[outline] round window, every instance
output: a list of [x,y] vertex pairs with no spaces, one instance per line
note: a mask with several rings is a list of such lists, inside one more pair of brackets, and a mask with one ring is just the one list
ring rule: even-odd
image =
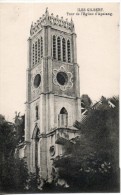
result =
[[39,87],[41,80],[41,75],[39,74],[37,74],[34,79],[34,84],[35,88]]
[[60,85],[65,85],[68,81],[68,77],[66,73],[64,72],[58,72],[57,75],[57,80]]
[[56,147],[52,146],[50,148],[50,155],[53,156],[55,155],[55,148]]

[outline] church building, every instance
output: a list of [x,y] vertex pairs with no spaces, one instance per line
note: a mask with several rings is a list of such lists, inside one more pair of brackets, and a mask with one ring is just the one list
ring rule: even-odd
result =
[[64,20],[63,17],[59,18],[57,14],[56,18],[53,14],[49,14],[48,9],[46,9],[45,14],[37,20],[37,22],[31,25],[30,34],[28,41],[28,63],[27,74],[26,103],[25,126],[25,138],[26,148],[25,157],[28,165],[28,169],[32,172],[36,172],[39,167],[39,171],[41,178],[51,181],[52,179],[53,159],[58,156],[62,156],[64,152],[63,140],[70,140],[78,135],[78,131],[73,125],[76,120],[81,121],[81,106],[80,91],[79,70],[79,66],[77,63],[77,56],[76,37],[74,25],[72,19],[69,23],[68,19]]

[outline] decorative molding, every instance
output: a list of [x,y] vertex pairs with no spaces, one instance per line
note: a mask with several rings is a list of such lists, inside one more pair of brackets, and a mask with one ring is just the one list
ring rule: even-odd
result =
[[68,40],[70,40],[71,43],[71,35],[70,34],[66,34],[66,33],[62,31],[62,32],[61,32],[56,31],[52,32],[52,38],[55,34],[56,38],[60,37],[61,39],[65,38],[66,42]]
[[41,84],[40,82],[40,84],[36,89],[34,86],[34,79],[37,74],[43,75],[42,74],[42,70],[40,65],[35,68],[37,69],[33,69],[32,73],[31,71],[31,95],[32,99],[34,99],[40,94]]
[[45,133],[41,133],[40,136],[40,138],[47,138],[47,135]]
[[[53,78],[53,82],[54,84],[59,86],[62,91],[64,91],[68,88],[70,88],[74,85],[73,84],[72,80],[73,76],[71,72],[67,72],[64,66],[62,66],[58,69],[54,69],[53,72],[53,76],[54,74]],[[59,84],[59,82],[57,80],[57,75],[59,72],[63,72],[67,74],[68,79],[67,83],[66,83],[63,85]]]
[[51,147],[50,145],[49,153],[50,151],[50,155],[51,157],[55,155],[55,146],[53,144]]
[[59,18],[57,14],[56,17],[53,15],[53,13],[50,15],[49,16],[48,7],[45,12],[45,14],[41,15],[43,16],[38,19],[40,20],[37,20],[37,22],[33,24],[33,22],[32,22],[30,30],[30,35],[32,36],[34,35],[44,27],[42,26],[49,26],[53,27],[55,26],[60,27],[64,29],[69,30],[72,32],[74,32],[75,31],[74,26],[74,24],[72,20],[72,18],[70,22],[69,23],[68,19],[64,20],[63,17]]

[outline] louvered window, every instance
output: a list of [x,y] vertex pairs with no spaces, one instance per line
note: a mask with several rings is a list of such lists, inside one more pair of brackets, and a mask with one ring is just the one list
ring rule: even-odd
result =
[[53,58],[56,59],[56,38],[54,34],[53,39]]
[[61,60],[61,40],[59,36],[57,40],[58,53],[58,60]]

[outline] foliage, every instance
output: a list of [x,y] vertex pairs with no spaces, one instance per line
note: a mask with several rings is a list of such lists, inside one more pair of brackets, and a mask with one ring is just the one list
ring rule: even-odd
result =
[[36,173],[28,173],[27,165],[23,159],[18,158],[15,154],[16,149],[19,143],[21,143],[23,140],[24,119],[24,116],[20,117],[20,116],[16,114],[15,120],[15,124],[6,121],[4,116],[0,115],[0,165],[0,192],[9,193],[29,193],[37,193],[42,191],[41,187],[41,183],[38,169],[37,168]]
[[41,185],[41,181],[39,173],[39,169],[37,167],[37,171],[33,173],[31,172],[30,171],[29,177],[27,183],[27,192],[34,193],[38,193],[42,191]]
[[21,193],[26,191],[26,185],[27,181],[29,174],[28,176],[28,171],[27,166],[23,159],[16,159],[12,157],[9,157],[7,160],[1,163],[0,164],[0,177],[1,175],[0,186],[1,187],[0,191],[3,192],[11,193],[15,192],[17,193]]
[[70,150],[66,150],[65,154],[61,157],[54,160],[54,165],[59,168],[58,170],[59,177],[65,179],[69,185],[72,191],[82,191],[86,192],[87,191],[108,192],[119,191],[119,158],[118,160],[119,152],[119,102],[118,98],[110,98],[110,101],[116,106],[112,107],[109,106],[109,100],[103,97],[100,102],[98,106],[96,104],[96,109],[90,109],[86,118],[82,123],[78,122],[75,123],[75,126],[79,129],[80,133],[80,137],[73,138],[73,144],[70,144]]
[[15,148],[17,145],[17,143],[15,135],[14,126],[13,124],[6,121],[4,117],[0,117],[0,154],[1,158],[3,161],[10,156],[14,154]]
[[17,111],[16,114],[14,124],[16,132],[16,139],[18,143],[22,143],[24,140],[24,135],[25,131],[24,133],[25,123],[25,115],[20,116],[20,111],[17,115]]
[[0,191],[3,192],[23,192],[25,189],[26,183],[28,179],[28,172],[26,162],[25,164],[24,160],[17,158],[15,158],[15,153],[16,147],[18,143],[18,139],[16,135],[16,130],[15,132],[14,124],[7,121],[5,119],[1,114],[0,117],[0,177]]
[[68,188],[63,188],[65,187],[57,185],[53,182],[49,183],[50,182],[45,182],[43,186],[42,192],[45,193],[60,193],[65,192],[63,193],[68,192]]
[[92,101],[88,95],[87,94],[84,94],[81,96],[81,100],[82,106],[86,108],[87,109],[89,109],[91,107]]

